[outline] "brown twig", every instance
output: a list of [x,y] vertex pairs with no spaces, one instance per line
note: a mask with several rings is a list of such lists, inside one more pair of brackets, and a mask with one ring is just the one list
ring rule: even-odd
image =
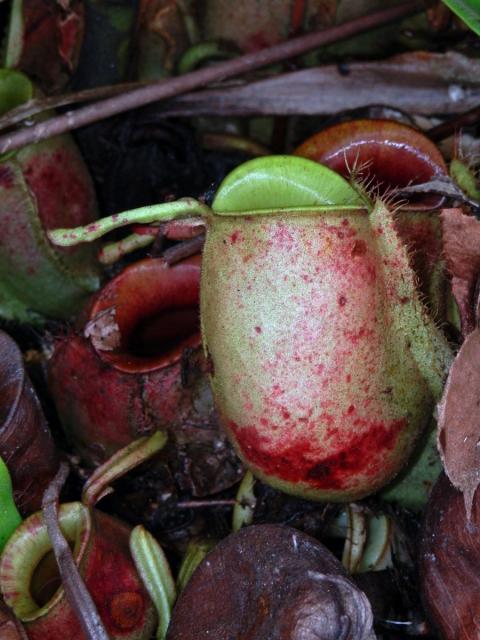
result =
[[32,99],[16,108],[9,111],[0,118],[0,130],[6,129],[25,120],[48,110],[52,110],[62,106],[87,102],[118,95],[126,91],[139,88],[147,83],[136,83],[132,82],[113,85],[108,85],[57,96]]
[[57,563],[66,597],[70,605],[77,615],[87,640],[110,640],[101,620],[96,607],[88,591],[75,563],[71,550],[60,528],[58,521],[58,505],[59,495],[70,470],[66,463],[62,463],[55,477],[49,485],[43,496],[42,509],[44,519]]
[[456,133],[463,127],[472,125],[478,123],[480,120],[480,104],[472,109],[450,119],[430,129],[427,133],[430,139],[436,142],[440,141]]
[[186,74],[182,76],[158,82],[81,108],[75,111],[70,111],[35,125],[29,128],[6,134],[0,138],[0,153],[14,150],[26,145],[60,134],[135,108],[185,93],[214,82],[235,76],[298,56],[318,47],[327,45],[423,10],[423,3],[413,1],[386,9],[319,32],[313,32],[268,48]]
[[218,499],[216,500],[205,500],[185,501],[177,503],[177,508],[202,508],[211,507],[230,506],[234,506],[238,502],[234,499],[226,499],[222,500]]
[[205,240],[205,235],[203,234],[182,242],[164,251],[163,258],[168,265],[170,266],[184,259],[194,255],[202,250]]

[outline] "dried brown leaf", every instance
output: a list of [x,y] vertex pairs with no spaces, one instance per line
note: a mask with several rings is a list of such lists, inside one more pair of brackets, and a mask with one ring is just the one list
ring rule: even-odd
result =
[[480,221],[473,217],[465,214],[459,208],[443,209],[441,216],[445,255],[448,269],[452,277],[452,291],[459,309],[461,320],[462,332],[465,337],[475,328],[474,299],[475,286],[480,270]]
[[465,340],[451,368],[439,408],[438,428],[438,446],[446,473],[453,485],[462,491],[468,518],[470,520],[472,505],[476,489],[480,481],[480,422],[479,418],[480,400],[480,329],[476,328]]
[[97,314],[85,327],[84,332],[84,337],[90,339],[95,349],[102,351],[112,351],[118,348],[121,343],[121,338],[120,329],[115,319],[115,307],[110,307]]

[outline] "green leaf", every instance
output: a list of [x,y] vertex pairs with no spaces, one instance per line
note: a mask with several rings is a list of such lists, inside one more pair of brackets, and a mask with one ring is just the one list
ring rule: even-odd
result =
[[23,73],[7,69],[0,69],[0,116],[32,99],[34,90],[31,82]]
[[179,593],[184,590],[191,577],[196,569],[206,556],[213,548],[215,545],[215,540],[191,540],[188,545],[177,576],[177,592]]
[[417,512],[424,508],[428,500],[430,492],[442,469],[442,465],[437,448],[437,432],[436,425],[434,422],[422,437],[406,469],[397,476],[391,484],[379,494],[382,499],[389,502],[394,502],[403,507]]
[[164,640],[166,635],[171,616],[171,612],[176,596],[175,586],[167,559],[162,549],[153,536],[139,524],[132,531],[130,538],[130,550],[136,566],[144,585],[148,592],[156,608],[159,619],[159,623],[156,636],[157,640]]
[[244,526],[252,524],[255,505],[256,505],[256,498],[254,492],[255,478],[251,472],[252,471],[247,471],[240,484],[236,497],[236,503],[233,510],[232,523],[232,529],[234,532],[238,531]]
[[16,507],[13,497],[11,479],[7,467],[0,456],[0,553],[10,537],[20,524],[22,519]]
[[446,4],[451,11],[464,21],[466,25],[478,35],[480,35],[480,0],[443,0],[444,4]]

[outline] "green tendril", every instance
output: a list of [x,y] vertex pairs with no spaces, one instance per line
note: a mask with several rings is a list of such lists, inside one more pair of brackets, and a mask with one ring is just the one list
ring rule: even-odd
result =
[[209,41],[195,44],[184,52],[179,61],[177,67],[178,74],[183,75],[208,62],[222,60],[231,59],[239,55],[239,52],[227,48],[224,43],[217,41]]
[[215,540],[191,540],[188,545],[177,576],[177,592],[180,593],[183,591],[196,569],[215,545]]
[[143,207],[113,215],[99,220],[86,226],[69,229],[58,229],[48,232],[48,237],[53,244],[60,246],[72,246],[84,242],[91,242],[116,229],[132,224],[145,224],[168,221],[196,216],[207,217],[212,214],[210,208],[196,200],[192,198],[184,198],[177,201]]
[[112,264],[124,256],[136,250],[147,247],[154,242],[156,236],[145,235],[147,234],[132,234],[119,241],[106,244],[99,253],[98,258],[100,263],[107,265]]
[[105,496],[112,492],[112,488],[109,485],[129,471],[149,459],[161,450],[166,444],[168,437],[166,433],[162,431],[158,431],[149,436],[145,436],[135,440],[115,453],[92,473],[90,477],[83,487],[82,496],[82,501],[85,506],[92,507]]

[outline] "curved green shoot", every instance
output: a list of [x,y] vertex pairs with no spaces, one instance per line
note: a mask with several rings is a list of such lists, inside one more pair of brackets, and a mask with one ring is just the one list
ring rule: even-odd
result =
[[236,503],[233,510],[232,521],[232,529],[234,532],[238,531],[244,526],[252,525],[254,511],[256,503],[256,498],[254,492],[254,487],[256,480],[251,471],[248,470],[245,474],[239,486],[236,496]]
[[92,507],[100,500],[114,490],[108,485],[112,482],[122,476],[129,471],[149,459],[163,448],[167,441],[168,437],[166,433],[162,431],[157,431],[150,436],[146,436],[135,440],[115,453],[104,463],[96,469],[85,484],[82,493],[82,502],[85,506]]
[[11,478],[8,470],[2,458],[0,456],[0,552],[2,551],[6,543],[17,528],[21,524],[22,519],[18,511],[13,498]]
[[156,636],[157,640],[164,640],[169,625],[172,608],[176,598],[176,592],[175,585],[168,562],[162,549],[153,536],[139,524],[132,531],[130,537],[130,550],[140,577],[154,604],[158,614],[159,621]]
[[191,540],[188,545],[177,576],[177,589],[178,593],[184,590],[195,570],[215,545],[215,541],[211,540]]
[[0,116],[21,105],[33,98],[33,85],[26,75],[18,71],[7,69],[0,69]]
[[217,41],[207,41],[198,43],[192,46],[185,51],[180,58],[177,67],[178,74],[182,75],[195,69],[208,61],[230,59],[240,54],[226,48],[224,43]]
[[367,541],[363,551],[362,557],[355,572],[359,573],[375,571],[381,571],[385,569],[393,567],[392,554],[393,528],[393,520],[388,516],[384,514],[367,514],[366,522],[367,532]]

